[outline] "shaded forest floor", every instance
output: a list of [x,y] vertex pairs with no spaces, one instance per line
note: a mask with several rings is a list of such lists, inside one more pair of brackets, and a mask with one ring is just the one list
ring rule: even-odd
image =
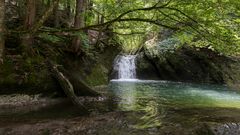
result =
[[140,121],[134,121],[129,115],[136,116],[136,117],[141,115],[131,112],[109,112],[102,114],[92,114],[88,116],[81,116],[69,118],[42,119],[32,119],[17,121],[9,121],[4,124],[0,124],[0,134],[4,134],[13,135],[17,134],[20,135],[55,135],[68,135],[66,134],[75,135],[128,135],[167,135],[165,134],[177,135],[181,134],[182,135],[222,135],[223,133],[226,135],[238,135],[240,132],[240,123],[220,123],[222,124],[208,122],[196,123],[192,124],[172,123],[162,123],[161,127],[145,128],[141,129],[136,127],[136,124]]

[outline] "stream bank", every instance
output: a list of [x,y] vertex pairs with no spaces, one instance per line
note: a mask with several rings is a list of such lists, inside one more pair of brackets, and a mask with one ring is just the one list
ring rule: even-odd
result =
[[[25,114],[11,115],[11,119],[7,116],[1,118],[0,123],[0,134],[4,134],[13,135],[17,134],[20,135],[27,135],[25,134],[34,135],[56,135],[54,134],[63,135],[74,135],[78,134],[85,135],[96,135],[100,134],[109,135],[115,134],[136,135],[164,135],[168,134],[175,135],[216,135],[239,135],[240,131],[240,124],[238,119],[239,115],[235,113],[231,113],[232,117],[234,117],[236,122],[228,122],[232,118],[224,118],[226,121],[219,122],[217,123],[209,121],[204,121],[200,123],[197,123],[193,121],[189,123],[189,121],[184,123],[184,119],[176,124],[177,123],[161,123],[161,126],[157,127],[149,128],[141,128],[137,126],[142,123],[140,119],[144,113],[128,112],[120,112],[118,111],[102,113],[96,112],[89,115],[85,115],[78,111],[69,107],[65,108],[65,106],[69,106],[70,104],[61,102],[61,108],[62,109],[69,109],[70,111],[64,111],[64,113],[55,112],[60,109],[60,106],[53,108],[55,111],[51,109],[46,109],[45,111],[36,111]],[[189,115],[190,111],[189,113],[186,109],[183,113],[181,110],[174,110],[179,114]],[[225,116],[222,114],[218,114],[218,119],[220,120]],[[206,109],[204,113],[209,113],[210,110]],[[212,114],[212,117],[216,118],[215,115],[217,114]],[[74,110],[75,114],[69,113]],[[54,114],[54,118],[50,115]],[[65,114],[67,112],[70,114]],[[49,112],[51,110],[53,112]]]

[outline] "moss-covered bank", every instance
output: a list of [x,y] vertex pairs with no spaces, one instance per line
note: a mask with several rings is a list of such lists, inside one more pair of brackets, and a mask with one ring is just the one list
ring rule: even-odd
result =
[[[8,55],[3,65],[1,65],[0,76],[0,94],[10,94],[14,93],[31,94],[42,94],[50,96],[58,95],[61,90],[60,86],[57,82],[52,76],[49,70],[49,68],[44,57],[38,55],[38,56],[24,58],[22,55]],[[78,56],[67,53],[62,54],[62,55],[57,57],[55,61],[59,64],[63,65],[69,72],[69,73],[77,76],[91,86],[102,85],[106,85],[108,82],[109,75],[111,71],[112,65],[113,60],[117,54],[118,54],[119,50],[117,46],[106,46],[103,51],[99,52],[95,52],[94,55]]]

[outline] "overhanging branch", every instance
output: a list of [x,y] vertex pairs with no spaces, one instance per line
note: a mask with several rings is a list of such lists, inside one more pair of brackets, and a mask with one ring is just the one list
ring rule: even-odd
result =
[[[148,11],[160,9],[165,7],[169,5],[171,1],[172,0],[169,0],[166,4],[159,6],[158,7],[159,2],[158,2],[154,5],[150,7],[145,8],[141,8],[129,10],[119,15],[119,16],[112,20],[108,21],[104,23],[93,25],[88,26],[76,29],[64,29],[52,30],[48,30],[40,29],[41,25],[42,23],[43,25],[42,21],[35,25],[33,31],[35,32],[39,31],[40,32],[52,32],[50,33],[59,32],[69,32],[80,31],[88,29],[90,29],[98,27],[104,27],[109,26],[116,22],[119,22],[120,19],[121,23],[123,21],[122,18],[128,14],[131,13],[139,11]],[[146,21],[150,23],[154,23],[158,25],[161,25],[158,23],[155,22],[157,21],[151,21],[144,19],[146,20],[142,19],[138,19],[138,21],[142,21],[142,22]],[[19,31],[16,33],[23,33],[27,31],[25,31]],[[131,20],[134,21],[136,21],[136,19]],[[9,31],[12,32],[17,32],[15,31]],[[129,20],[125,19],[127,20],[126,21],[131,21]],[[163,27],[166,25],[162,25]],[[169,28],[168,25],[167,28]],[[44,20],[46,19],[41,19]],[[49,9],[51,9],[50,7]]]
[[167,28],[174,30],[179,30],[179,28],[177,27],[170,26],[160,23],[160,21],[158,20],[145,19],[139,18],[128,18],[126,19],[121,19],[117,21],[119,22],[134,21],[140,22],[144,22],[153,24]]

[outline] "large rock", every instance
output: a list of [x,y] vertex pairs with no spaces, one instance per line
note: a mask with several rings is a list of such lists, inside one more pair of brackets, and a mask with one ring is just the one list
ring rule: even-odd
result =
[[109,46],[105,48],[103,52],[99,53],[95,56],[91,57],[92,58],[88,57],[81,59],[73,57],[66,57],[68,58],[64,60],[65,62],[65,68],[71,73],[69,74],[74,74],[74,76],[78,76],[79,78],[80,79],[85,81],[88,85],[93,86],[103,85],[107,85],[111,77],[112,69],[113,62],[116,56],[119,54],[120,50],[115,46]]
[[[231,86],[236,86],[236,84],[239,84],[240,76],[240,61],[238,58],[228,57],[222,55],[211,50],[207,48],[198,48],[187,46],[180,46],[178,40],[172,38],[168,38],[158,43],[153,44],[151,41],[151,44],[146,43],[144,51],[145,56],[137,61],[145,61],[146,58],[152,66],[148,66],[143,70],[148,71],[152,70],[152,67],[155,67],[156,70],[155,74],[158,74],[159,79],[165,80],[182,81],[196,82],[207,83],[218,83],[220,84],[225,83],[233,85]],[[141,67],[139,70],[142,71]]]
[[144,79],[153,80],[160,79],[159,76],[158,70],[157,69],[151,61],[149,61],[147,57],[143,54],[145,53],[141,53],[137,55],[136,60],[136,68],[137,78],[140,79]]

